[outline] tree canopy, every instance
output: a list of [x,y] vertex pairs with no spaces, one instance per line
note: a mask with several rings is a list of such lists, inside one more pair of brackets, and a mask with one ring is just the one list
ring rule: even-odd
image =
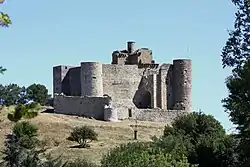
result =
[[250,50],[250,7],[249,0],[232,0],[233,4],[236,6],[237,10],[235,14],[235,18],[234,29],[229,31],[229,37],[225,45],[222,50],[222,62],[223,68],[228,67],[232,67],[232,73],[226,80],[226,85],[229,91],[228,97],[224,98],[222,102],[226,112],[229,113],[230,120],[235,124],[238,131],[237,137],[239,142],[238,150],[241,155],[242,152],[241,159],[242,165],[250,166],[250,100]]
[[225,131],[221,125],[213,116],[209,115],[199,112],[198,113],[194,112],[194,113],[181,117],[175,121],[172,126],[166,126],[165,128],[163,137],[155,141],[156,145],[165,150],[165,152],[170,154],[177,158],[181,158],[183,154],[188,158],[188,162],[192,164],[199,164],[200,167],[207,167],[214,166],[212,167],[231,166],[237,166],[238,161],[236,153],[234,154],[235,143],[232,137],[228,135],[226,135]]
[[246,60],[250,59],[250,9],[249,0],[232,0],[233,4],[236,6],[237,10],[235,14],[236,19],[235,17],[234,30],[229,30],[229,37],[227,41],[225,46],[223,48],[221,56],[222,58],[222,62],[223,68],[228,67],[232,67],[233,69],[237,69],[242,67]]
[[39,103],[42,105],[48,104],[47,103],[49,97],[47,88],[44,85],[40,84],[33,84],[26,88],[23,85],[22,87],[16,84],[12,83],[7,85],[1,85],[0,83],[0,105],[8,106],[13,105],[25,104],[31,101],[38,103]]

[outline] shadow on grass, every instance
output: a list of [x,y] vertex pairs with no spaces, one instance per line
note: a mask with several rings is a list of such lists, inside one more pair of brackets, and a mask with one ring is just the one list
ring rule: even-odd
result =
[[75,146],[70,146],[67,148],[78,149],[83,149],[90,148],[90,145],[87,145],[83,147],[84,146],[78,145],[73,145]]
[[55,113],[54,110],[55,109],[47,109],[43,111],[41,112],[43,113]]

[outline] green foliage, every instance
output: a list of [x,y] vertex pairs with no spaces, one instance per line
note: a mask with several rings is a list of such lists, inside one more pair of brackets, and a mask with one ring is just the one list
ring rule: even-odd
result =
[[183,155],[180,160],[176,160],[175,157],[174,157],[169,154],[164,154],[161,150],[156,148],[152,148],[150,143],[144,143],[136,142],[138,143],[134,143],[122,144],[121,146],[111,150],[108,154],[104,156],[101,163],[102,163],[101,167],[153,167],[190,167],[190,165],[187,161],[187,160]]
[[27,121],[23,121],[25,122],[21,122],[16,124],[15,125],[13,129],[13,133],[14,133],[16,137],[21,138],[25,136],[29,137],[30,138],[36,137],[38,135],[37,132],[38,129],[34,126],[28,122]]
[[10,23],[11,25],[12,23],[8,14],[1,12],[0,13],[0,26],[3,27],[9,27]]
[[225,135],[225,131],[220,123],[213,116],[204,114],[205,113],[197,112],[199,113],[194,112],[194,113],[189,114],[181,117],[175,121],[173,122],[172,127],[166,127],[164,131],[164,136],[166,136],[172,134],[176,134],[180,133],[186,136],[188,136],[192,139],[192,143],[196,143],[199,137],[204,136],[202,135],[209,136],[214,136],[218,137],[222,135]]
[[184,155],[188,158],[188,162],[192,164],[198,164],[202,167],[207,167],[214,166],[212,167],[231,166],[237,166],[237,157],[234,156],[235,143],[232,137],[227,135],[226,134],[223,128],[218,121],[211,116],[200,113],[193,113],[188,115],[181,117],[174,122],[170,128],[170,126],[166,126],[163,137],[154,141],[156,147],[165,150],[162,152],[168,153],[178,159],[183,155]]
[[4,74],[5,70],[6,71],[8,70],[6,69],[1,66],[0,67],[0,74]]
[[10,105],[23,104],[25,103],[25,87],[21,87],[16,84],[10,84],[3,86],[4,85],[0,85],[0,99],[3,101],[0,101],[1,105],[10,106]]
[[40,107],[39,105],[35,103],[30,103],[32,104],[28,104],[24,105],[22,104],[15,107],[15,110],[10,112],[7,116],[9,120],[13,122],[17,122],[23,118],[27,119],[31,119],[37,116],[38,114],[38,110],[39,112]]
[[233,67],[232,74],[227,78],[226,83],[229,93],[228,97],[222,100],[223,105],[228,113],[231,121],[236,125],[240,135],[237,135],[238,141],[239,141],[238,154],[240,154],[242,165],[240,166],[250,166],[250,116],[250,111],[249,107],[250,101],[250,89],[249,85],[250,71],[250,52],[249,48],[250,44],[249,28],[250,20],[250,4],[249,0],[232,0],[237,10],[235,14],[236,18],[235,19],[234,30],[229,32],[229,38],[224,47],[222,51],[222,61],[223,67]]
[[7,135],[5,143],[5,148],[3,152],[2,152],[4,156],[3,158],[4,162],[0,164],[1,166],[12,167],[65,167],[67,163],[63,163],[60,157],[58,158],[53,158],[49,155],[44,154],[46,150],[40,147],[40,142],[38,139],[37,128],[28,122],[20,122],[15,124],[13,131],[11,135]]
[[[3,27],[9,27],[10,23],[11,25],[12,23],[8,14],[4,13],[0,11],[0,26]],[[1,68],[3,67],[0,67],[0,74],[1,72]]]
[[195,148],[193,144],[191,142],[191,138],[182,134],[176,134],[174,135],[170,135],[164,136],[161,138],[160,139],[156,138],[152,139],[154,140],[153,146],[156,148],[161,148],[165,153],[170,154],[178,160],[182,160],[180,159],[184,156],[183,155],[187,157],[190,155],[188,154],[195,152]]
[[33,84],[26,89],[25,87],[21,87],[16,84],[11,83],[13,84],[4,85],[0,85],[0,105],[10,106],[11,105],[25,104],[30,101],[33,101],[42,105],[43,105],[47,104],[48,100],[49,97],[47,88],[43,85],[39,84]]
[[248,1],[246,0],[232,0],[232,1],[236,7],[237,11],[236,10],[235,17],[236,15],[234,26],[234,30],[229,31],[229,37],[222,51],[221,58],[222,56],[222,63],[223,67],[231,67],[235,69],[237,69],[242,68],[242,67],[245,62],[245,61],[250,59],[250,52],[249,48],[250,42],[249,30],[250,18],[250,6]]
[[74,128],[72,132],[71,131],[71,135],[68,138],[68,140],[78,142],[80,146],[80,147],[84,148],[89,146],[88,143],[89,142],[91,142],[93,140],[97,140],[97,138],[98,134],[94,131],[94,129],[88,126],[81,126],[83,127],[78,127]]
[[240,157],[244,158],[244,159],[240,161],[246,161],[247,164],[250,159],[250,97],[250,86],[249,88],[250,82],[250,61],[249,61],[245,63],[245,64],[242,69],[235,70],[234,75],[228,77],[226,84],[229,91],[229,93],[228,97],[223,99],[222,102],[224,107],[229,114],[230,118],[230,119],[233,123],[237,125],[237,130],[239,131],[238,138],[240,138],[240,142],[239,149],[245,154]]
[[4,151],[2,152],[4,156],[3,159],[6,166],[9,167],[22,166],[26,167],[36,166],[39,162],[38,154],[43,151],[37,150],[36,147],[38,143],[37,134],[37,128],[28,122],[22,122],[15,124],[12,134],[6,136],[5,147]]
[[43,85],[39,84],[33,84],[29,86],[26,90],[27,95],[27,99],[35,101],[36,103],[40,103],[41,105],[45,105],[48,101],[48,92],[47,88]]
[[239,70],[233,75],[227,79],[226,85],[229,91],[229,96],[226,98],[222,100],[223,104],[224,108],[225,106],[226,111],[228,111],[232,122],[237,125],[237,129],[244,135],[245,132],[250,131],[250,122],[249,118],[250,110],[250,98],[249,100],[250,94],[250,86],[249,88],[250,82],[250,61],[248,61],[244,66],[243,68]]

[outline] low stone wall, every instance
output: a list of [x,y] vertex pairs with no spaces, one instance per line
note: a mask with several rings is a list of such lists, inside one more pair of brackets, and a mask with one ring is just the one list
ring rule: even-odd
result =
[[[170,123],[177,118],[186,114],[188,114],[188,112],[180,110],[164,110],[156,108],[154,109],[145,109],[131,108],[132,118],[141,121],[148,121],[157,122]],[[117,114],[119,119],[121,119],[121,120],[129,118],[129,112],[127,108],[120,108],[116,109],[118,113]]]
[[[54,105],[55,113],[65,114],[70,115],[74,115],[88,117],[92,117],[96,119],[103,120],[104,118],[104,106],[109,103],[109,99],[106,97],[82,97],[58,95],[54,97]],[[157,109],[139,109],[135,107],[130,108],[131,110],[131,115],[129,115],[129,108],[123,107],[122,106],[118,108],[113,108],[113,110],[118,113],[117,114],[118,119],[122,120],[127,119],[131,116],[134,119],[136,119],[140,121],[149,121],[156,122],[171,123],[174,119],[187,113],[186,111],[178,110],[169,110],[165,111],[161,109],[155,108]]]
[[86,97],[72,96],[68,96],[58,95],[54,97],[54,105],[55,113],[65,114],[70,115],[75,115],[79,116],[92,117],[96,119],[103,119],[104,117],[104,107],[107,103],[108,104],[109,99],[105,97]]
[[144,121],[161,122],[169,124],[170,123],[171,123],[177,118],[184,115],[185,114],[187,114],[187,112],[178,110],[171,110],[163,111],[159,111],[152,109],[150,110],[136,110],[135,113],[136,116],[135,116],[137,120]]

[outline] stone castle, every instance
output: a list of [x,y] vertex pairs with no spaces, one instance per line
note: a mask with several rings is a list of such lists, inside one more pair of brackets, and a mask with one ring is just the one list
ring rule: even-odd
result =
[[157,64],[153,58],[151,49],[145,48],[136,49],[136,42],[127,42],[127,50],[115,51],[112,54],[112,64],[103,64],[99,62],[81,62],[81,66],[64,66],[62,65],[53,67],[53,80],[54,108],[56,113],[77,115],[110,121],[114,121],[120,119],[125,119],[130,117],[145,121],[152,121],[169,122],[179,115],[191,112],[192,108],[192,62],[188,59],[181,59],[173,60],[173,64]]

